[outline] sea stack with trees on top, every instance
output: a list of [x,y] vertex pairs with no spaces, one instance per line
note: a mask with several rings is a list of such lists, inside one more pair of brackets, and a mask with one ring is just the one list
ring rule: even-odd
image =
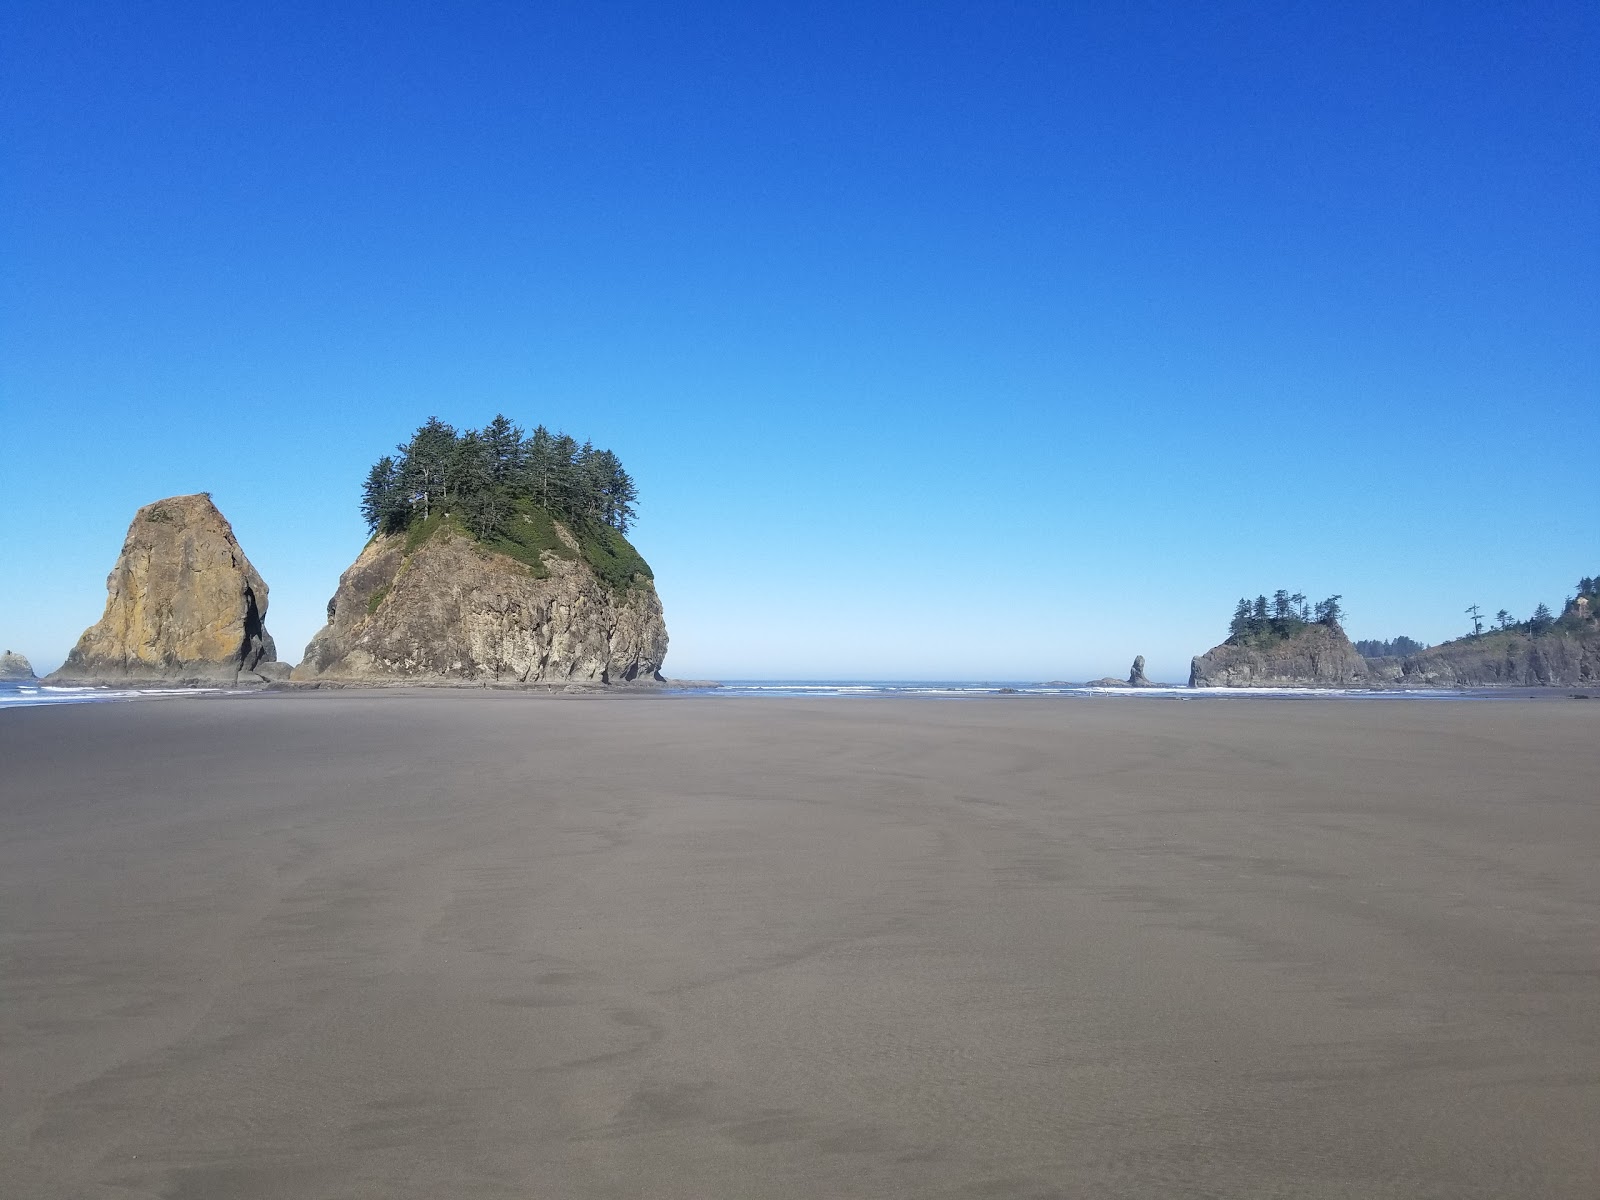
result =
[[328,604],[328,623],[313,638],[292,678],[304,682],[508,684],[615,683],[658,679],[669,640],[650,568],[625,537],[635,515],[636,487],[615,454],[538,426],[528,435],[499,415],[483,429],[458,431],[434,418],[421,425],[409,441],[371,467],[363,489],[362,511],[372,535]]
[[269,588],[245,555],[229,523],[206,493],[169,497],[138,509],[107,582],[107,601],[101,620],[84,632],[60,669],[46,679],[53,683],[156,683],[259,684],[287,676],[288,666],[277,664],[275,645],[265,626]]
[[1430,647],[1405,636],[1350,642],[1342,629],[1342,596],[1333,596],[1312,607],[1302,594],[1283,591],[1238,601],[1227,641],[1191,661],[1191,687],[1325,686],[1390,688],[1560,687],[1600,683],[1600,577],[1584,576],[1558,615],[1541,602],[1526,621],[1501,608],[1492,619],[1475,603],[1465,611],[1474,628],[1465,636]]
[[1367,664],[1339,624],[1344,613],[1337,594],[1312,606],[1304,594],[1278,590],[1270,600],[1264,594],[1251,601],[1242,597],[1235,609],[1227,640],[1191,661],[1190,687],[1360,686],[1367,679]]

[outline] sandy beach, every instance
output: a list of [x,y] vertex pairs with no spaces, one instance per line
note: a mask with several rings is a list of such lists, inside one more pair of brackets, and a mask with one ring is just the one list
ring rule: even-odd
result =
[[159,700],[0,712],[0,1195],[23,1198],[422,1197],[1595,1197],[1600,1174],[1600,704],[1563,701],[783,700],[401,692]]

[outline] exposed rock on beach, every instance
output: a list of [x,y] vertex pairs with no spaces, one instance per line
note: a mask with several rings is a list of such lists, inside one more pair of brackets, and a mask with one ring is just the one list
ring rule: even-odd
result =
[[1129,675],[1126,679],[1114,677],[1104,677],[1089,682],[1084,686],[1095,687],[1128,687],[1135,688],[1161,686],[1149,680],[1145,673],[1145,660],[1143,655],[1137,655],[1132,664]]
[[101,620],[84,632],[61,669],[48,678],[54,682],[154,682],[257,683],[286,675],[265,626],[269,589],[242,550],[228,522],[205,493],[167,498],[138,509],[107,581],[108,600]]
[[30,681],[36,678],[30,662],[25,656],[6,650],[0,657],[0,681]]
[[1498,631],[1442,644],[1403,659],[1370,660],[1377,681],[1403,687],[1532,687],[1600,684],[1600,630],[1589,628],[1561,629],[1537,637],[1521,631]]
[[1336,687],[1359,686],[1368,681],[1366,662],[1339,626],[1309,622],[1288,638],[1256,637],[1232,638],[1191,660],[1190,687],[1296,687],[1313,686]]
[[[343,575],[328,609],[329,623],[313,638],[293,676],[295,681],[486,683],[611,683],[658,679],[668,640],[660,602],[642,559],[629,579],[604,579],[586,555],[591,554],[561,522],[553,522],[553,546],[527,561],[501,553],[446,521],[430,530],[377,535]],[[615,532],[608,542],[632,551]]]

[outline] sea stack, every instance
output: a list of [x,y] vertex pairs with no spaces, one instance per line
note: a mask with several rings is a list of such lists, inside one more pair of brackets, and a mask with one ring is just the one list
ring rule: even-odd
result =
[[448,518],[424,521],[407,530],[374,536],[342,578],[328,606],[328,624],[312,639],[293,675],[294,681],[463,684],[605,684],[658,679],[669,639],[649,568],[618,530],[601,527],[577,531],[540,509],[530,508],[518,517],[520,542],[485,543]]
[[277,664],[274,644],[265,627],[269,590],[242,550],[229,524],[206,493],[162,499],[139,509],[130,526],[121,552],[107,580],[108,595],[103,618],[83,634],[60,670],[48,678],[56,682],[258,683],[285,676],[287,669]]
[[1135,655],[1127,682],[1130,687],[1153,687],[1158,686],[1147,678],[1145,671],[1145,660],[1143,655]]
[[0,657],[0,681],[12,682],[31,681],[36,678],[30,662],[25,656],[6,650]]
[[1367,665],[1338,624],[1302,623],[1286,636],[1235,636],[1192,660],[1189,687],[1336,687],[1360,685],[1367,681]]

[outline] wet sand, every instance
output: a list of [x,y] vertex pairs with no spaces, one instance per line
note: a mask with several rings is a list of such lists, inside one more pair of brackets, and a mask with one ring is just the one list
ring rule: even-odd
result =
[[349,692],[107,704],[0,712],[0,1195],[20,1197],[1342,1197],[1589,1197],[1600,1195],[1600,703],[1502,701],[818,700]]

